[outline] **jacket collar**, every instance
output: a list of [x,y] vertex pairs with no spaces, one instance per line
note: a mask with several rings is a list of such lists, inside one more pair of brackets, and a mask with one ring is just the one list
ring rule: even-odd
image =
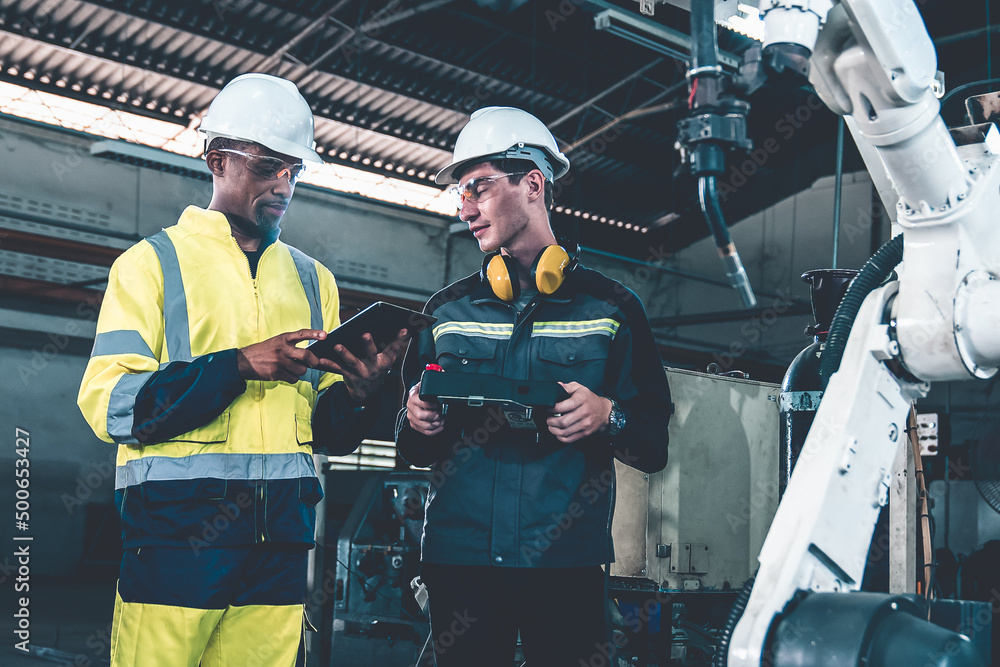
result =
[[[178,221],[178,225],[197,234],[219,237],[232,237],[232,229],[226,215],[216,210],[203,209],[189,204],[184,210]],[[277,242],[277,238],[272,241],[263,242],[257,250],[262,251],[273,243]]]
[[226,216],[218,211],[204,209],[191,205],[186,207],[179,219],[178,224],[195,233],[211,236],[232,236],[232,230]]

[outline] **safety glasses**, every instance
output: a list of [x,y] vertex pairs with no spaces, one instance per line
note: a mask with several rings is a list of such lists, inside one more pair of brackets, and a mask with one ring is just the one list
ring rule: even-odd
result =
[[247,168],[255,174],[267,180],[272,180],[287,177],[291,184],[295,184],[299,177],[304,173],[306,166],[302,163],[289,163],[274,157],[258,155],[234,149],[222,148],[217,150],[242,156],[246,159]]
[[453,199],[457,209],[460,211],[465,201],[476,203],[486,199],[490,189],[488,185],[495,181],[505,177],[525,175],[529,172],[519,172],[499,174],[471,179],[464,184],[459,184],[448,189],[448,193]]

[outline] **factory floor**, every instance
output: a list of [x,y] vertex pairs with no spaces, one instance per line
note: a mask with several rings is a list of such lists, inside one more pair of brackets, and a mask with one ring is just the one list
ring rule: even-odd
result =
[[[14,591],[14,585],[9,581],[0,587],[0,634],[3,638],[0,648],[0,665],[7,667],[43,667],[47,665],[72,665],[76,667],[100,667],[109,664],[110,629],[115,595],[115,579],[104,577],[84,581],[80,578],[32,576],[28,593]],[[13,646],[21,640],[14,634],[15,628],[13,614],[19,610],[18,597],[29,595],[30,653],[26,653]]]

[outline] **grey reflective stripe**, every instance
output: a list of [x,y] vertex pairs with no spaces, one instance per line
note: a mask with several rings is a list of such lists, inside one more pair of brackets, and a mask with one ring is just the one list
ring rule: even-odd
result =
[[[315,260],[294,247],[286,246],[292,258],[307,298],[310,309],[310,329],[323,330],[324,324],[321,298],[321,294]],[[322,372],[311,368],[301,379],[309,382],[317,392]]]
[[232,480],[253,480],[266,479],[270,480],[285,479],[294,479],[317,476],[312,456],[304,452],[275,454],[201,454],[184,457],[151,456],[129,461],[116,468],[116,490],[133,485],[156,481],[178,481],[210,478]]
[[314,390],[318,391],[321,378],[324,371],[310,368],[306,372],[302,377],[301,380],[308,382],[311,384]]
[[120,354],[135,354],[153,359],[157,359],[139,332],[134,330],[117,330],[97,334],[91,356],[93,357]]
[[142,387],[151,376],[152,372],[146,373],[124,374],[116,384],[110,395],[107,419],[107,430],[109,435],[117,444],[139,444],[132,434],[134,402],[137,395]]
[[287,245],[305,292],[310,308],[310,329],[323,329],[323,314],[321,305],[319,281],[315,261],[297,249]]
[[171,361],[187,361],[192,360],[188,316],[184,287],[176,251],[172,242],[165,231],[161,232],[146,239],[152,245],[161,265],[164,282],[164,335],[168,356]]

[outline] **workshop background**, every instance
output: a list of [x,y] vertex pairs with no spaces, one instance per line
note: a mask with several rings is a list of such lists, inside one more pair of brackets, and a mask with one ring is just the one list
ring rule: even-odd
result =
[[[805,270],[859,267],[889,237],[891,220],[849,134],[838,145],[838,121],[807,88],[766,85],[750,97],[749,132],[756,149],[731,158],[720,184],[724,211],[759,303],[747,311],[728,284],[698,202],[697,188],[676,151],[677,123],[687,113],[688,2],[655,0],[652,18],[631,0],[308,0],[270,1],[0,0],[0,499],[0,665],[106,665],[120,539],[114,500],[114,448],[94,438],[75,405],[109,268],[123,249],[173,223],[187,204],[207,205],[212,190],[196,128],[217,91],[241,72],[265,72],[294,80],[313,108],[324,167],[307,172],[282,223],[282,240],[306,251],[332,270],[340,287],[343,319],[378,299],[418,309],[434,291],[478,269],[482,253],[434,179],[471,112],[483,106],[517,105],[547,122],[573,166],[557,185],[552,224],[562,240],[581,245],[583,263],[621,281],[642,297],[673,384],[691,388],[692,405],[729,400],[727,416],[702,415],[704,456],[672,454],[669,475],[691,486],[672,497],[680,516],[719,541],[701,566],[689,558],[686,577],[670,584],[693,597],[659,607],[644,663],[636,653],[627,664],[709,664],[713,611],[697,594],[738,588],[749,573],[774,506],[780,441],[778,387],[791,361],[814,340],[802,332],[813,322]],[[391,428],[400,401],[389,394],[376,432],[354,455],[323,461],[327,497],[317,560],[310,664],[413,665],[428,632],[403,576],[415,572],[420,523],[400,510],[426,495],[426,473],[409,469],[395,454]],[[1000,483],[1000,435],[994,382],[939,383],[917,407],[924,424],[923,465],[929,493],[938,596],[995,601],[1000,503],[979,490]],[[1000,69],[988,0],[923,0],[916,3],[935,44],[946,90],[992,78]],[[756,2],[725,1],[716,10],[723,63],[735,63],[754,43]],[[31,656],[14,649],[13,618],[17,536],[30,535]],[[729,515],[709,513],[708,496],[757,524],[741,537],[742,563],[728,579],[710,571],[738,534]],[[14,521],[18,434],[30,434],[30,527],[19,530]],[[1000,88],[995,81],[969,87],[949,100],[942,113],[948,125],[965,125],[963,99]],[[747,465],[726,470],[741,483],[726,483],[719,475],[739,431]],[[921,580],[915,554],[903,553],[909,585]],[[678,530],[666,546],[701,545]],[[888,569],[887,542],[871,562]]]

